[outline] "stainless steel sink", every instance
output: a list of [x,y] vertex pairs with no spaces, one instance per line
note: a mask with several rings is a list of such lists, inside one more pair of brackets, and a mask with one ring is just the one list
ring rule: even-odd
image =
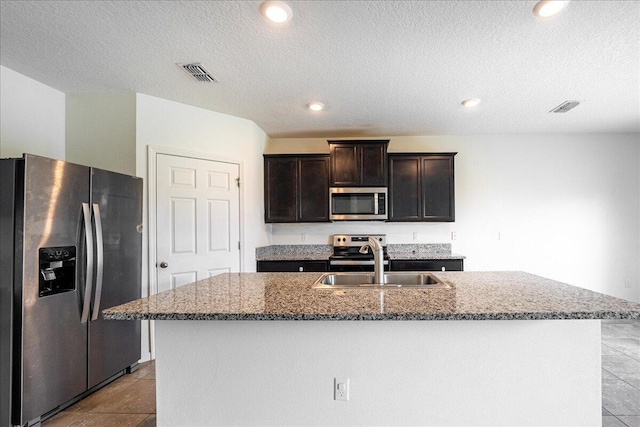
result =
[[444,283],[430,273],[426,272],[386,272],[384,275],[384,284],[380,285],[374,283],[374,275],[371,273],[324,273],[313,285],[313,289],[416,289],[445,289],[451,287]]

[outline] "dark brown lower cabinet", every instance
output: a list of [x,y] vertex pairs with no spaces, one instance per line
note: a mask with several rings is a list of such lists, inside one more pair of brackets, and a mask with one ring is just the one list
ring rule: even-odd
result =
[[455,222],[454,157],[456,153],[407,153],[397,154],[389,154],[389,221],[408,222]]
[[304,261],[257,261],[257,272],[324,272],[328,271],[328,261],[315,260],[309,261],[311,260]]
[[463,259],[449,259],[447,260],[391,260],[391,271],[463,271]]

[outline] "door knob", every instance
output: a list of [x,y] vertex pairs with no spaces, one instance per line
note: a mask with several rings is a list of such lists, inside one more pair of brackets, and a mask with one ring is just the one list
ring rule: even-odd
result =
[[160,263],[160,267],[163,268],[163,269],[168,267],[168,263],[164,261]]

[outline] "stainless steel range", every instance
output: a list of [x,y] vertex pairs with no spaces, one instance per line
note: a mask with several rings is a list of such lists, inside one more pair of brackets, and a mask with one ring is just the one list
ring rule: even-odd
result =
[[341,235],[333,235],[333,255],[329,257],[329,270],[342,272],[355,271],[374,271],[374,256],[370,249],[364,255],[359,252],[360,248],[368,241],[368,237],[371,236],[379,240],[383,247],[384,270],[389,270],[389,257],[387,253],[386,239],[386,235],[381,234]]

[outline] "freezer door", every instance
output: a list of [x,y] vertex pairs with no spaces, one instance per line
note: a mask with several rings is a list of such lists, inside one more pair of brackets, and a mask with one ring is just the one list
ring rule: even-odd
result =
[[92,313],[89,329],[89,387],[96,385],[113,375],[138,362],[141,352],[140,321],[105,321],[102,317],[101,310],[141,298],[142,236],[139,227],[142,222],[142,179],[93,168],[92,173],[92,205],[96,230],[96,272],[95,293],[92,303]]
[[[24,193],[16,202],[17,216],[21,217],[22,225],[16,232],[17,246],[23,248],[21,281],[14,287],[21,306],[17,308],[19,345],[14,350],[14,367],[19,384],[14,388],[13,423],[24,424],[41,416],[85,391],[87,387],[87,323],[81,323],[84,286],[84,248],[83,203],[89,203],[90,168],[55,160],[25,155]],[[71,254],[67,252],[65,260],[42,261],[44,256],[56,257],[57,250],[64,258],[63,249],[40,250],[44,248],[70,248],[76,248],[76,268],[68,269]],[[61,282],[61,273],[73,284],[49,293],[41,291],[55,279]]]
[[16,176],[21,165],[16,159],[0,159],[0,166],[0,426],[7,426],[11,424],[10,418],[11,410],[11,377],[13,358],[12,353],[13,347],[12,343],[13,319],[14,312],[13,308],[14,252],[14,227],[15,221],[14,212]]

